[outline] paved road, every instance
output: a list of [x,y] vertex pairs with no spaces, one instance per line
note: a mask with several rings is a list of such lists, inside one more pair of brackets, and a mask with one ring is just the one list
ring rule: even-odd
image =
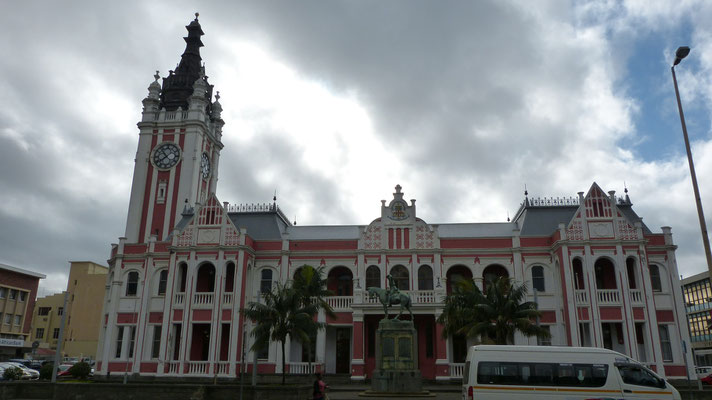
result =
[[[359,394],[371,388],[365,385],[363,386],[354,386],[332,387],[328,392],[329,400],[383,400],[406,399],[412,399],[417,397],[406,396],[408,395],[397,397],[373,397],[359,396]],[[448,385],[446,386],[442,386],[424,387],[424,390],[429,390],[432,395],[431,397],[418,397],[419,398],[425,400],[461,400],[460,386],[454,386]]]

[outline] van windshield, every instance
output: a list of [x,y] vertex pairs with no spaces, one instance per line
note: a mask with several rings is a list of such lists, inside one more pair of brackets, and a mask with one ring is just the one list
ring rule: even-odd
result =
[[604,364],[523,362],[502,362],[484,361],[477,364],[477,384],[484,384],[513,385],[545,386],[588,387],[600,387],[605,385],[608,377],[608,365]]
[[660,388],[665,388],[666,386],[665,381],[657,376],[646,368],[641,366],[629,365],[624,366],[618,366],[618,369],[624,383],[633,385]]

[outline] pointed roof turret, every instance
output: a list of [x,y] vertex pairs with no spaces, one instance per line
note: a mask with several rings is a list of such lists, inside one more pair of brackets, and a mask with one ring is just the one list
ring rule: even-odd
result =
[[[198,18],[199,14],[195,13],[196,18],[185,28],[188,30],[188,36],[184,38],[186,45],[184,53],[182,54],[180,62],[175,71],[169,71],[169,76],[163,79],[160,107],[170,111],[176,110],[180,107],[184,110],[188,110],[188,101],[194,90],[193,86],[196,80],[200,78],[204,79],[207,84],[207,77],[202,78],[201,73],[204,67],[201,64],[200,47],[204,47],[200,37],[205,34],[201,28]],[[206,93],[207,100],[209,106],[212,95],[212,87],[208,85],[208,93]]]

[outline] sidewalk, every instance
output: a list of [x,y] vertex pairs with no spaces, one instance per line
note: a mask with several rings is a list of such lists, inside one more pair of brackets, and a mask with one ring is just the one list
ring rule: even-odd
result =
[[[327,393],[330,400],[383,400],[388,399],[392,400],[397,398],[406,399],[413,398],[406,395],[399,397],[363,397],[358,395],[361,393],[371,389],[370,385],[362,384],[355,384],[341,385],[337,384],[330,387]],[[422,399],[456,400],[461,399],[461,386],[448,384],[441,385],[424,385],[423,390],[428,391],[435,396],[432,397],[422,397]]]

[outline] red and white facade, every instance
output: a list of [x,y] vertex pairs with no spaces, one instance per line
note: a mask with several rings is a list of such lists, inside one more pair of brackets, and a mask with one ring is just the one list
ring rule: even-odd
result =
[[[335,320],[317,316],[328,325],[317,337],[313,364],[298,341],[287,342],[287,372],[300,375],[318,370],[351,375],[354,381],[368,378],[375,366],[375,330],[383,308],[366,295],[366,286],[387,286],[386,275],[393,274],[401,290],[410,292],[418,335],[419,365],[424,379],[448,380],[461,377],[467,340],[455,337],[442,338],[442,326],[436,324],[453,281],[472,277],[482,285],[494,276],[504,275],[527,284],[533,301],[533,286],[543,315],[539,323],[550,327],[552,345],[607,347],[640,360],[667,377],[685,377],[682,341],[689,342],[671,231],[667,226],[659,233],[651,232],[634,212],[628,196],[620,198],[593,183],[588,192],[569,199],[526,199],[512,222],[432,224],[417,218],[415,200],[405,201],[399,185],[389,202],[374,203],[374,221],[364,225],[338,226],[294,226],[274,204],[242,206],[219,202],[215,195],[223,123],[220,117],[220,104],[205,98],[212,90],[201,70],[191,92],[182,98],[187,106],[172,109],[166,84],[152,83],[144,103],[126,233],[112,248],[97,366],[100,374],[123,372],[162,376],[236,376],[241,368],[266,373],[281,373],[281,353],[276,342],[260,354],[250,353],[252,324],[238,311],[275,282],[288,282],[301,265],[324,266],[333,295],[328,300],[336,312]],[[167,142],[180,148],[175,164],[156,156]],[[199,30],[197,19],[189,27],[187,54]],[[537,344],[537,339],[515,336],[515,344]]]

